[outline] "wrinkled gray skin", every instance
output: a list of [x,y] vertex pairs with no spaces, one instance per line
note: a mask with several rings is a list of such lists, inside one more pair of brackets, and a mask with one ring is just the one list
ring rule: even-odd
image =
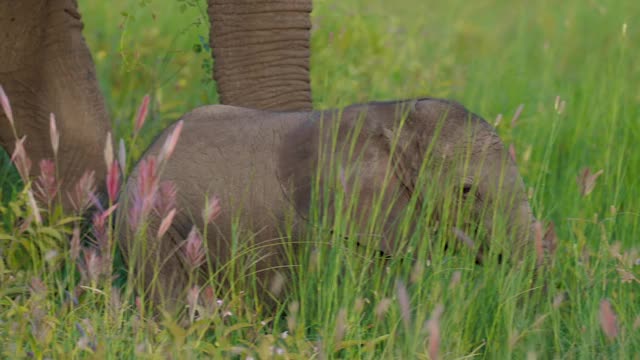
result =
[[[175,299],[187,281],[182,250],[178,249],[194,224],[203,230],[200,214],[205,205],[206,194],[220,196],[223,212],[207,230],[209,254],[213,261],[221,265],[229,259],[233,219],[238,219],[242,235],[239,239],[257,246],[269,244],[258,252],[260,259],[256,269],[261,275],[263,291],[270,290],[273,272],[268,269],[287,265],[277,244],[282,241],[285,219],[293,219],[294,228],[303,225],[309,211],[311,184],[320,158],[319,145],[331,143],[328,129],[339,125],[337,148],[332,151],[343,160],[340,166],[349,173],[344,182],[347,189],[358,189],[356,219],[367,219],[375,197],[384,194],[383,207],[391,209],[389,215],[383,222],[379,241],[373,245],[386,254],[394,254],[400,245],[393,242],[394,224],[407,206],[411,194],[422,191],[416,188],[416,180],[427,149],[433,141],[433,169],[442,167],[443,176],[433,181],[446,181],[460,186],[469,185],[476,199],[468,223],[481,222],[490,230],[493,218],[481,215],[483,207],[496,208],[509,225],[514,254],[528,247],[532,239],[531,225],[534,221],[520,176],[503,145],[491,126],[456,103],[433,99],[367,104],[348,107],[341,111],[276,113],[228,106],[210,106],[198,108],[183,117],[184,126],[178,146],[166,166],[162,179],[174,181],[178,188],[178,207],[180,212],[168,234],[160,242],[151,236],[147,245],[152,259],[161,259],[163,266],[159,275],[162,284],[173,284],[164,288],[161,296]],[[356,142],[355,160],[350,160],[343,151],[353,137],[348,135],[360,120],[364,122]],[[150,147],[146,156],[158,154],[171,127]],[[455,159],[455,154],[468,150],[470,154],[469,166]],[[128,194],[133,193],[138,175],[136,168],[127,184]],[[320,179],[331,182],[329,166],[320,165]],[[122,249],[131,248],[130,237],[122,236]],[[408,114],[402,131],[397,128],[403,114]],[[150,233],[155,234],[159,220],[154,218]],[[398,150],[391,156],[393,139],[397,140]],[[511,198],[514,203],[508,204],[497,198]],[[148,284],[151,278],[145,275],[144,281]]]
[[[55,113],[60,134],[59,173],[64,179],[60,193],[66,194],[85,171],[93,170],[99,190],[103,190],[106,173],[103,158],[103,150],[111,127],[104,100],[99,88],[91,55],[82,35],[83,24],[76,0],[2,0],[0,4],[0,83],[11,100],[18,136],[27,136],[26,149],[34,165],[32,173],[37,177],[39,160],[53,158],[49,137],[49,113]],[[311,96],[309,74],[309,40],[311,0],[208,0],[208,7],[211,23],[211,46],[215,61],[214,75],[221,100],[225,104],[272,110],[311,110]],[[15,139],[4,112],[0,111],[0,145],[9,155],[13,152]],[[73,209],[65,194],[61,199],[66,210]]]

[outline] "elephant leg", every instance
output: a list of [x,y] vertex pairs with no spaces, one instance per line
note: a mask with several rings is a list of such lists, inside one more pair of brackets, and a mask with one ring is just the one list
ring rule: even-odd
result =
[[275,110],[310,110],[312,106],[309,72],[309,49],[311,0],[208,0],[208,10],[211,23],[210,41],[214,58],[214,75],[222,103],[226,104],[253,108]]
[[[26,151],[35,165],[42,159],[54,157],[49,136],[49,113],[55,114],[60,135],[58,159],[58,172],[63,179],[61,193],[65,210],[70,208],[66,193],[87,169],[95,171],[97,184],[102,185],[106,170],[101,156],[110,126],[103,98],[99,88],[91,55],[81,32],[83,27],[76,0],[21,0],[0,2],[0,82],[11,101],[18,137],[26,136]],[[3,112],[0,116],[0,145],[9,153],[13,152],[15,138],[6,117]]]

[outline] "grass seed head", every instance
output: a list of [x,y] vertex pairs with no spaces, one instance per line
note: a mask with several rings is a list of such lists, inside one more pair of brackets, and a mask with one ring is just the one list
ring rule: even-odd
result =
[[438,304],[434,309],[429,319],[426,323],[425,327],[429,334],[428,349],[430,359],[438,359],[439,357],[441,339],[440,322],[442,315],[444,311],[444,307],[442,304]]
[[176,213],[176,209],[175,208],[170,210],[168,214],[164,217],[158,229],[157,236],[158,239],[161,239],[169,229],[172,223]]
[[118,160],[114,160],[108,168],[107,177],[107,187],[108,197],[111,203],[115,203],[120,189],[120,168]]
[[205,223],[211,223],[218,217],[222,210],[219,197],[215,196],[211,196],[213,197],[209,198],[203,210],[203,219]]
[[615,313],[612,308],[611,304],[608,299],[601,300],[599,314],[600,320],[600,324],[603,331],[607,338],[612,341],[616,338],[618,334],[618,330],[617,317]]
[[57,157],[57,155],[59,147],[59,143],[60,135],[57,128],[56,119],[54,114],[50,112],[50,139],[54,156],[55,157]]
[[124,140],[121,138],[119,142],[118,157],[121,168],[121,172],[125,174],[126,166],[126,162],[127,156],[125,144]]
[[67,194],[72,205],[74,209],[77,213],[83,213],[90,206],[93,196],[95,192],[95,171],[86,171],[77,182],[74,187],[73,191]]
[[512,129],[516,125],[517,121],[521,115],[524,108],[524,104],[520,104],[516,110],[511,120],[511,125]]
[[592,173],[590,168],[586,167],[581,171],[580,175],[576,179],[580,190],[580,194],[584,197],[588,196],[594,189],[598,178],[600,176],[604,173],[602,169],[594,173]]
[[162,181],[159,186],[158,191],[158,196],[156,197],[154,207],[157,213],[161,217],[165,217],[172,210],[176,208],[177,188],[175,184],[171,181]]
[[337,345],[343,340],[346,333],[347,327],[347,314],[346,309],[342,308],[338,311],[335,327],[334,333],[335,335],[334,340]]
[[401,311],[402,320],[406,329],[408,330],[410,325],[411,319],[410,298],[406,287],[401,280],[396,280],[396,287],[398,299],[398,303]]
[[180,136],[183,126],[183,122],[181,119],[175,126],[173,130],[166,139],[161,151],[160,156],[160,161],[165,161],[169,159],[174,151]]
[[15,126],[12,109],[8,97],[5,92],[2,86],[0,84],[0,104],[11,126],[15,133]]
[[81,250],[83,254],[84,266],[80,270],[81,274],[85,280],[91,283],[97,282],[99,278],[102,273],[103,267],[103,260],[96,248],[85,248]]
[[184,255],[187,263],[189,267],[193,270],[199,267],[204,263],[206,259],[206,255],[204,247],[202,238],[195,226],[193,226],[190,232],[185,241],[184,250]]
[[41,224],[42,223],[42,219],[39,208],[32,191],[29,189],[27,192],[28,201],[30,208],[31,208],[34,219],[37,224]]
[[54,200],[59,188],[56,178],[56,173],[55,164],[52,160],[46,159],[42,159],[39,163],[40,173],[35,183],[36,190],[35,194],[37,198],[43,204],[49,205]]
[[13,162],[17,169],[19,174],[24,182],[28,182],[29,178],[30,171],[32,163],[26,152],[24,144],[26,140],[26,136],[24,136],[20,139],[16,140],[14,151],[11,157],[11,161]]
[[376,316],[379,321],[383,319],[387,313],[390,306],[392,302],[390,298],[384,298],[380,300],[380,301],[377,305],[375,311]]
[[198,301],[200,293],[200,288],[197,286],[193,286],[188,290],[187,295],[187,302],[190,322],[193,322],[195,319],[195,315],[198,305]]
[[147,117],[150,100],[150,98],[148,94],[143,97],[143,98],[142,102],[138,108],[135,121],[134,134],[138,134],[145,122]]
[[112,142],[111,134],[109,131],[107,134],[104,151],[103,153],[106,167],[108,169],[110,169],[114,159],[114,154]]
[[80,253],[81,248],[80,239],[80,230],[77,224],[76,224],[73,229],[72,236],[70,242],[70,252],[71,260],[75,262],[77,259]]

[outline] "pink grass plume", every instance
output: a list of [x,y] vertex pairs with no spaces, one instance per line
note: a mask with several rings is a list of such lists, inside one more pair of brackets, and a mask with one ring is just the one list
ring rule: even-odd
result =
[[0,84],[0,104],[6,116],[9,121],[12,128],[15,132],[15,125],[11,106],[8,98],[2,86]]
[[54,157],[57,157],[59,146],[59,142],[60,136],[57,127],[55,115],[52,113],[50,113],[50,139],[53,152],[54,153]]
[[120,186],[120,169],[119,164],[117,160],[111,162],[111,164],[108,168],[107,177],[107,190],[109,199],[111,203],[115,203],[119,192]]
[[161,181],[158,190],[158,194],[156,197],[154,207],[159,217],[165,217],[172,209],[176,208],[177,189],[175,185],[172,181]]
[[113,147],[111,134],[109,131],[107,134],[106,141],[104,149],[104,156],[106,168],[109,169],[113,163],[114,157]]
[[197,268],[203,264],[205,260],[205,251],[203,245],[203,240],[196,227],[194,226],[187,237],[185,241],[184,255],[185,255],[187,265],[193,270]]
[[44,204],[50,205],[57,193],[59,188],[56,176],[55,163],[49,159],[41,159],[39,165],[40,173],[35,182],[36,192],[36,197]]
[[409,331],[409,328],[411,321],[410,300],[407,288],[401,280],[396,280],[396,286],[398,301],[401,312],[401,316],[406,330]]
[[16,144],[12,155],[11,160],[16,167],[23,181],[28,182],[29,178],[30,171],[32,163],[27,154],[24,145],[27,136],[23,136],[20,140],[16,140]]
[[512,128],[515,127],[517,121],[522,113],[522,112],[524,108],[524,104],[520,104],[516,110],[511,120],[511,126]]
[[164,144],[160,154],[160,162],[168,160],[171,156],[174,151],[181,133],[183,126],[183,122],[181,119],[175,126],[172,132],[167,137]]
[[433,311],[430,318],[426,323],[426,328],[429,333],[428,350],[430,359],[434,359],[434,360],[439,358],[441,338],[440,324],[440,320],[444,311],[444,307],[442,304],[438,304]]
[[172,223],[176,213],[176,209],[175,208],[171,210],[170,210],[168,214],[164,217],[159,227],[157,234],[157,238],[159,239],[163,237],[169,229]]
[[607,299],[601,300],[599,314],[601,327],[603,331],[609,340],[613,341],[617,337],[618,333],[618,328],[617,317],[613,310],[610,302]]
[[135,126],[134,133],[137,134],[143,126],[147,116],[150,99],[149,94],[145,95],[141,104],[138,109],[135,122]]
[[105,254],[110,254],[111,252],[108,233],[109,228],[108,225],[108,220],[113,213],[117,208],[118,204],[115,204],[110,207],[104,211],[98,213],[93,216],[92,222],[93,226],[93,230],[96,242],[101,252]]
[[153,156],[148,156],[143,158],[138,166],[139,171],[139,175],[136,180],[135,191],[132,195],[132,205],[129,212],[129,224],[132,230],[137,231],[138,227],[156,205],[158,194],[158,175],[156,158]]
[[72,260],[75,261],[79,257],[81,248],[80,237],[80,230],[77,224],[76,224],[73,229],[72,236],[70,242],[70,255]]
[[205,223],[210,223],[218,217],[222,210],[220,204],[220,199],[216,196],[212,196],[207,202],[204,210],[203,211],[203,219]]
[[40,214],[40,211],[32,191],[30,190],[29,189],[27,193],[29,206],[32,208],[34,218],[36,222],[36,223],[41,224],[42,222],[42,218]]
[[91,170],[92,171],[86,171],[78,181],[74,187],[73,191],[67,194],[72,205],[75,210],[79,213],[83,213],[89,206],[91,202],[93,195],[95,191],[95,172]]
[[103,268],[102,263],[102,259],[97,250],[93,248],[86,248],[82,250],[84,263],[84,267],[81,271],[81,275],[90,282],[94,282],[98,280],[99,277],[102,273]]
[[154,203],[150,200],[153,199],[158,189],[158,182],[157,165],[155,157],[145,157],[140,163],[139,167],[138,186],[138,190],[143,199],[147,200],[150,204]]

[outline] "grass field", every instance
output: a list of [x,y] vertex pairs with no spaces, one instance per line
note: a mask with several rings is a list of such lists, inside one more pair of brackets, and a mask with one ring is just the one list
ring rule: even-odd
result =
[[[327,108],[368,101],[426,96],[454,98],[496,126],[505,144],[512,145],[537,219],[555,224],[559,249],[541,278],[533,279],[529,270],[497,265],[475,266],[470,257],[433,256],[429,265],[419,269],[396,261],[370,272],[349,255],[349,249],[332,248],[320,253],[321,263],[293,279],[293,296],[282,317],[260,318],[241,303],[242,296],[232,293],[225,298],[224,311],[186,324],[170,317],[153,318],[132,298],[124,297],[105,280],[84,288],[78,300],[72,293],[76,282],[67,239],[71,222],[58,215],[56,223],[20,230],[14,223],[24,212],[24,196],[6,190],[18,179],[3,166],[0,170],[4,192],[0,213],[0,355],[6,358],[36,357],[143,358],[429,358],[437,353],[440,358],[571,358],[640,359],[640,61],[640,2],[629,0],[504,1],[318,0],[314,2],[312,45],[312,87],[315,108]],[[88,41],[115,128],[115,139],[124,138],[136,158],[159,130],[196,106],[218,102],[206,46],[208,33],[205,6],[201,1],[146,0],[115,0],[107,2],[79,0]],[[151,94],[151,112],[141,141],[130,143],[136,108],[145,94]],[[583,195],[586,167],[593,173],[602,170],[589,194]],[[523,110],[515,122],[511,119],[521,105]]]

